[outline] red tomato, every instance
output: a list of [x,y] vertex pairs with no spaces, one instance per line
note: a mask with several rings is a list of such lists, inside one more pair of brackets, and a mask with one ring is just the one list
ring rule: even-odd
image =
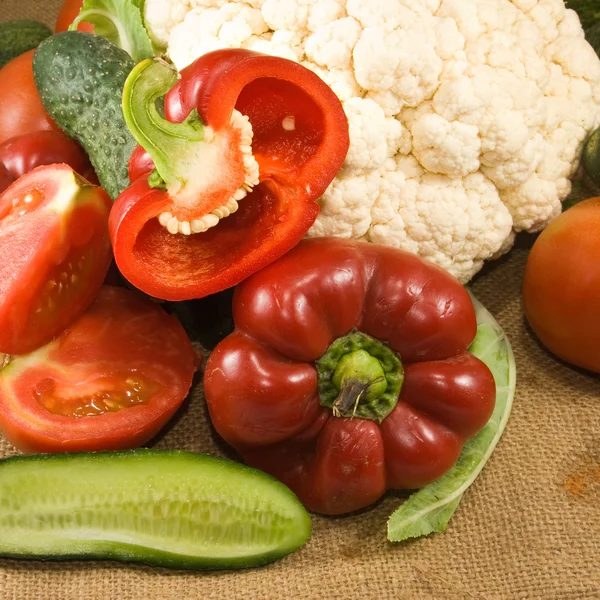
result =
[[30,132],[44,130],[60,130],[44,109],[34,83],[32,65],[34,50],[30,50],[19,56],[8,63],[0,70],[0,144],[14,137]]
[[0,194],[14,181],[14,179],[10,172],[0,163]]
[[4,167],[15,180],[38,166],[63,163],[67,164],[80,175],[93,182],[98,183],[92,167],[83,149],[72,139],[62,132],[58,131],[36,131],[19,136],[6,141],[0,145],[0,165]]
[[93,300],[101,286],[110,264],[112,256],[108,232],[108,217],[112,204],[108,196],[103,190],[84,181],[67,165],[42,166],[20,178],[0,195],[0,253],[5,259],[0,262],[0,352],[12,355],[30,352],[50,340],[83,313]]
[[[65,0],[62,6],[57,19],[55,27],[55,32],[58,33],[63,31],[67,31],[69,27],[78,15],[82,7],[84,0]],[[78,30],[93,33],[93,25],[83,22],[78,25]]]
[[523,284],[523,299],[526,316],[532,328],[544,346],[565,362],[600,373],[600,259],[600,198],[594,198],[580,203],[569,209],[551,223],[538,237],[528,257]]
[[97,451],[134,448],[149,441],[171,418],[189,391],[195,370],[196,355],[180,323],[155,304],[127,289],[105,286],[83,316],[52,342],[29,355],[15,358],[0,374],[0,427],[8,440],[17,448],[26,452]]

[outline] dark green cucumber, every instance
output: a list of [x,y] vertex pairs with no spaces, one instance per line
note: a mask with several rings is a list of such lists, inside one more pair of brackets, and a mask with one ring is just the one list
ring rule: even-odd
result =
[[125,81],[134,64],[129,54],[102,37],[78,31],[67,31],[53,36],[42,42],[35,52],[33,64],[34,80],[46,111],[67,134],[79,141],[89,155],[101,185],[114,200],[129,185],[128,162],[136,144],[125,123],[121,106],[122,92]]
[[596,186],[600,186],[600,128],[597,128],[588,139],[584,147],[582,161],[586,172],[590,179]]
[[26,19],[4,22],[0,22],[0,68],[10,61],[26,51],[36,48],[42,41],[52,35],[51,29],[42,23],[32,20]]
[[0,460],[0,556],[19,558],[62,559],[109,559],[185,569],[214,569],[258,566],[278,559],[301,547],[311,535],[311,518],[292,491],[277,480],[259,471],[234,462],[192,452],[149,450],[142,449],[134,451],[22,456]]

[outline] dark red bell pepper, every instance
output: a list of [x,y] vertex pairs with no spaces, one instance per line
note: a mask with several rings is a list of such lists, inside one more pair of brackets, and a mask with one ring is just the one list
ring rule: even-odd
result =
[[97,184],[97,180],[92,167],[85,153],[79,145],[65,134],[58,131],[35,131],[12,138],[0,144],[0,192],[7,188],[12,182],[39,166],[55,164],[66,164],[79,174],[92,183]]
[[239,285],[234,294],[233,311],[236,328],[211,354],[205,371],[204,388],[210,415],[217,431],[251,465],[274,475],[295,491],[308,509],[327,514],[339,514],[362,508],[377,500],[388,489],[409,489],[423,487],[449,470],[458,458],[464,443],[487,423],[495,403],[495,381],[487,366],[467,351],[476,334],[476,315],[469,295],[456,279],[441,269],[413,255],[389,247],[330,238],[304,240],[289,253]]
[[[138,148],[130,163],[130,176],[134,183],[116,201],[109,221],[116,261],[122,273],[131,283],[152,296],[169,300],[199,298],[231,287],[284,254],[304,236],[318,215],[317,201],[342,166],[349,144],[347,120],[339,99],[318,76],[295,62],[246,50],[221,50],[204,55],[182,71],[180,76],[162,60],[142,61],[129,76],[124,93],[124,113],[129,128],[148,155]],[[156,107],[156,100],[164,95],[164,119]],[[139,177],[155,165],[149,177]]]

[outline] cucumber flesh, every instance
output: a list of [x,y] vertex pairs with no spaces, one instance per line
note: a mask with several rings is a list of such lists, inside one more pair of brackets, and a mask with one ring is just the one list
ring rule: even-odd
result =
[[44,24],[33,20],[25,19],[0,22],[0,68],[21,54],[27,51],[35,48],[45,39],[52,35],[51,29]]
[[0,461],[0,556],[18,558],[65,559],[110,559],[185,569],[243,568],[265,564],[289,554],[304,544],[311,534],[311,519],[291,489],[262,472],[237,463],[202,454],[181,451],[139,450],[131,451],[44,455],[11,457]]

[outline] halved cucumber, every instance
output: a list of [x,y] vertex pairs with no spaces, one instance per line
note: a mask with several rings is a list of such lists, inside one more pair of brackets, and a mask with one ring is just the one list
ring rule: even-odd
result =
[[279,481],[259,471],[234,462],[206,455],[180,451],[140,450],[128,451],[11,457],[0,461],[0,555],[19,558],[63,559],[111,559],[187,569],[239,568],[261,565],[283,557],[303,545],[311,534],[311,519],[295,495]]

